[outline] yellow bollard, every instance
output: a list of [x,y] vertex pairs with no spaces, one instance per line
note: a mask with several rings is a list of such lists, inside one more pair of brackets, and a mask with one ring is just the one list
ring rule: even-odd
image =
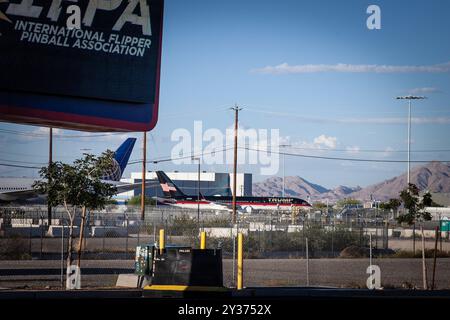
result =
[[238,235],[238,257],[237,264],[238,262],[237,275],[237,289],[239,290],[243,289],[243,235],[244,234],[240,233]]
[[163,250],[165,249],[165,238],[164,229],[160,229],[159,244],[159,250],[160,254],[163,254]]
[[203,231],[201,233],[201,238],[200,249],[204,250],[205,248],[206,250],[206,233],[207,232]]

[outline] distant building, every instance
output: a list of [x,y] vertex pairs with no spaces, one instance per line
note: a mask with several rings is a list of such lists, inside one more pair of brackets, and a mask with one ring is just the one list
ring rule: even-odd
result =
[[[225,173],[208,172],[202,171],[200,174],[200,191],[202,195],[207,196],[221,195],[222,196],[232,196],[233,174]],[[176,171],[172,172],[165,172],[184,193],[188,195],[196,195],[198,186],[198,172],[181,172]],[[237,173],[237,196],[252,196],[252,174],[246,173]],[[146,182],[148,186],[146,189],[146,196],[154,196],[163,197],[162,191],[157,179],[155,172],[151,171],[146,173]],[[141,194],[141,188],[138,188],[132,191],[121,193],[116,196],[117,199],[127,199]],[[142,172],[131,172],[131,178],[125,179],[121,179],[121,181],[131,183],[137,183],[142,182]]]

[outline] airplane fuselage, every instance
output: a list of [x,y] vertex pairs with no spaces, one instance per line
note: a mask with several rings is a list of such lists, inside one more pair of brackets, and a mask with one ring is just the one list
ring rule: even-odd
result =
[[[310,207],[309,203],[299,198],[267,197],[253,197],[236,197],[236,205],[238,209],[245,210],[289,210],[295,207],[304,208],[308,208]],[[159,201],[165,204],[181,208],[194,209],[198,208],[199,204],[201,209],[219,210],[230,209],[232,205],[233,200],[231,196],[207,196],[201,198],[199,202],[197,198],[191,197],[183,197],[167,198]]]

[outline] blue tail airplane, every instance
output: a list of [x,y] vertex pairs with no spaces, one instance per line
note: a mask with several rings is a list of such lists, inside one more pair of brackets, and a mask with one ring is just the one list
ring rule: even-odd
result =
[[[137,138],[127,138],[119,147],[115,152],[113,162],[111,168],[106,172],[102,178],[104,182],[114,185],[117,189],[117,193],[129,191],[138,187],[141,183],[133,184],[121,182],[120,180],[125,170],[134,147]],[[27,200],[35,198],[39,196],[32,187],[32,186],[36,179],[30,178],[0,178],[0,201],[8,201]]]

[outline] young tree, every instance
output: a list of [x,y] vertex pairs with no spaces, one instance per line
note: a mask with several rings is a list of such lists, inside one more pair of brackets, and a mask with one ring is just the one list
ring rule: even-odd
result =
[[431,214],[423,210],[427,205],[431,197],[424,197],[420,201],[419,194],[419,190],[417,186],[410,183],[407,188],[400,192],[400,197],[405,207],[408,211],[407,213],[399,216],[396,220],[400,223],[406,222],[410,225],[414,224],[418,219],[422,219],[427,221],[431,219]]
[[342,199],[337,202],[337,206],[339,207],[356,206],[360,206],[362,204],[359,200],[351,198],[344,198],[346,199]]
[[[138,206],[141,204],[141,195],[140,195],[130,198],[126,203],[127,205]],[[145,205],[155,205],[156,201],[155,200],[148,197],[145,197]]]
[[43,194],[47,194],[48,203],[53,207],[62,205],[67,213],[69,223],[68,254],[66,262],[68,269],[72,264],[74,220],[81,211],[80,240],[78,254],[78,268],[80,265],[82,241],[84,234],[85,219],[87,210],[99,209],[103,209],[112,195],[116,194],[116,187],[102,181],[102,177],[112,165],[113,161],[114,152],[109,150],[97,157],[86,153],[82,159],[75,160],[72,165],[65,164],[60,162],[52,162],[50,166],[41,168],[40,173],[42,180],[36,181],[33,185],[34,189]]
[[392,210],[396,214],[398,213],[398,209],[401,205],[401,201],[400,200],[395,198],[391,198],[388,202],[381,203],[379,206],[380,209],[387,210]]

